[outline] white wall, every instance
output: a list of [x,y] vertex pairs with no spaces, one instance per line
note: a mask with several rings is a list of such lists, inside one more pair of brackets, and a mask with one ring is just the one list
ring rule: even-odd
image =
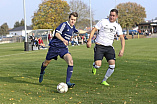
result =
[[[25,30],[22,30],[22,36],[26,37],[25,36]],[[26,33],[28,33],[28,34],[33,30],[27,30]]]
[[[21,35],[25,37],[25,30],[21,30],[23,31],[10,31],[9,34],[15,36],[16,35],[17,36],[21,36]],[[26,33],[29,33],[33,30],[27,30]]]
[[10,31],[9,33],[10,35],[14,35],[15,37],[15,35],[19,36],[22,35],[22,31]]

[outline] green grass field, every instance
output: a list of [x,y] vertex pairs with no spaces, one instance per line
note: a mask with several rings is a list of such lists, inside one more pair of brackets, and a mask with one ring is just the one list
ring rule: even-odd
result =
[[114,47],[116,51],[116,67],[115,71],[109,79],[108,78],[109,87],[100,84],[106,72],[108,65],[104,57],[104,59],[101,68],[97,70],[96,76],[91,73],[91,69],[93,61],[93,51],[94,43],[91,48],[87,49],[85,45],[77,46],[69,46],[69,49],[73,57],[74,63],[74,71],[70,82],[74,82],[76,85],[73,89],[69,89],[68,93],[61,94],[57,92],[56,88],[57,84],[61,82],[65,82],[66,76],[66,70],[67,66],[66,62],[59,57],[57,61],[53,60],[52,61],[47,68],[46,71],[43,82],[41,83],[38,82],[38,78],[39,76],[41,63],[45,60],[47,50],[31,51],[28,52],[24,51],[24,43],[18,43],[0,44],[0,104],[157,104],[157,69],[157,38],[145,38],[141,39],[134,39],[126,40],[126,46],[124,56],[120,58],[117,56],[119,52],[121,46],[119,41],[114,41]]

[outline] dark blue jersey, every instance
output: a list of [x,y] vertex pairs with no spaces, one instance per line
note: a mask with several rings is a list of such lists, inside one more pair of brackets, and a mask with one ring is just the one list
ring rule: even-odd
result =
[[[70,41],[71,36],[75,33],[79,33],[78,32],[77,28],[76,30],[74,25],[73,27],[71,26],[70,25],[68,22],[69,21],[65,22],[64,22],[57,27],[55,31],[55,33],[56,35],[56,32],[60,33],[60,34],[65,40]],[[54,36],[49,45],[55,47],[53,46],[58,47],[66,47],[64,43],[62,42],[64,41],[62,41],[56,37],[55,36],[54,34]]]

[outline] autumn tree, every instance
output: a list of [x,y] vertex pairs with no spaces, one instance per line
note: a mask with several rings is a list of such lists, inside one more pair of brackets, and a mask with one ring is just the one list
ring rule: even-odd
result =
[[[79,16],[77,19],[76,27],[80,29],[84,29],[85,27],[89,27],[90,25],[90,7],[86,4],[80,0],[71,0],[69,4],[70,8],[70,11],[73,12],[77,12]],[[93,19],[93,15],[92,13],[92,17]]]
[[133,27],[134,27],[138,24],[144,21],[144,18],[146,18],[146,12],[144,6],[143,8],[140,4],[128,2],[126,3],[119,3],[121,4],[117,5],[117,8],[119,12],[118,23],[120,23],[122,27],[122,28],[126,28],[127,30],[127,34],[128,32],[128,30]]
[[67,19],[68,21],[68,17],[70,9],[68,8],[70,8],[67,2],[68,1],[60,0],[45,0],[42,2],[43,3],[39,5],[39,10],[38,8],[37,12],[35,12],[33,17],[32,20],[33,29],[54,29],[61,23],[66,21]]
[[24,19],[22,19],[21,22],[17,21],[15,22],[14,27],[15,28],[20,26],[24,26]]
[[4,23],[4,24],[0,26],[0,35],[5,35],[9,33],[9,31],[8,33],[9,28],[7,24],[8,23]]

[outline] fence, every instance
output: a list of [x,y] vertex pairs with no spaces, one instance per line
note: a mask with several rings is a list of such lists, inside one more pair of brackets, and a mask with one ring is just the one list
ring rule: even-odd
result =
[[[25,42],[25,37],[21,36],[5,37],[7,36],[0,36],[0,44],[6,43],[10,43],[21,42]],[[43,41],[47,44],[48,44],[47,41],[47,37],[42,37]],[[28,36],[27,42],[28,41],[30,41]]]
[[9,43],[20,42],[24,42],[25,38],[21,36],[14,36],[12,37],[0,36],[0,41],[1,45],[3,43]]

